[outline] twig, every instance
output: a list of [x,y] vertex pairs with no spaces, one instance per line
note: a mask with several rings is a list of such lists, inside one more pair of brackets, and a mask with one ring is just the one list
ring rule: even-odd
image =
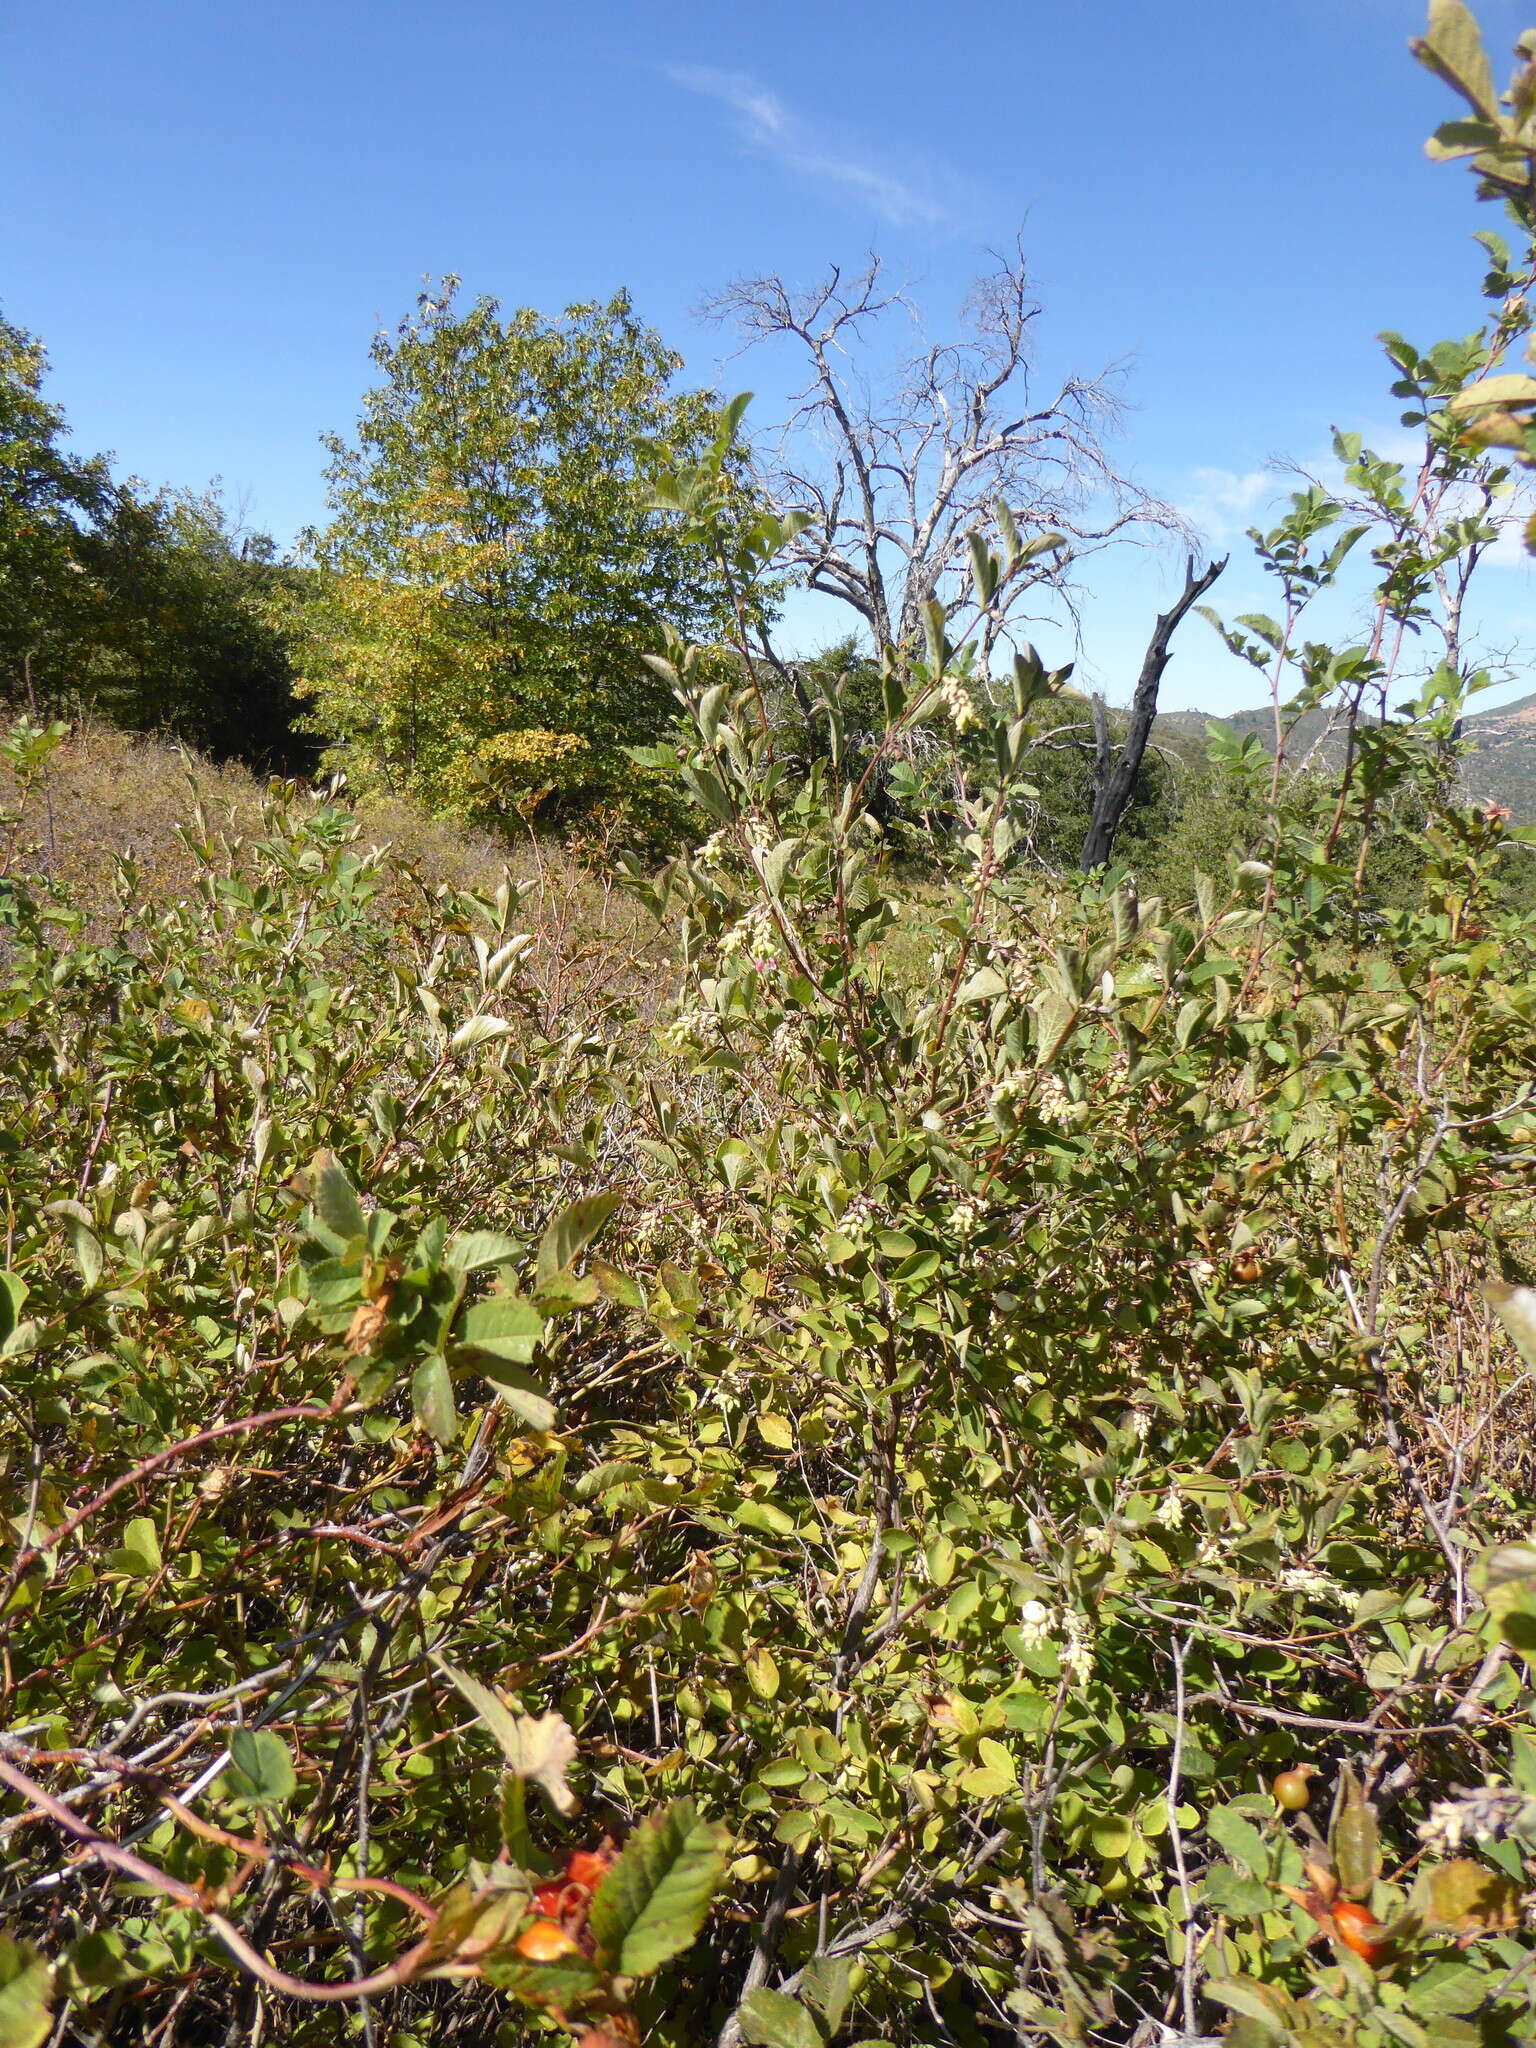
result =
[[1178,1813],[1185,1728],[1185,1662],[1194,1639],[1189,1637],[1171,1646],[1174,1671],[1175,1725],[1166,1794],[1166,1807],[1171,1845],[1183,1912],[1183,1953],[1181,1963],[1182,2006],[1185,2032],[1192,2035],[1198,2030],[1194,1981],[1197,1951],[1193,1933],[1196,1908],[1192,1898]]
[[48,1550],[58,1547],[123,1490],[143,1481],[177,1459],[212,1442],[292,1420],[332,1420],[344,1403],[341,1390],[329,1406],[307,1403],[284,1407],[214,1425],[174,1444],[129,1469],[36,1544],[25,1545],[18,1553],[0,1593],[0,1613],[4,1609],[22,1574]]
[[432,1951],[430,1938],[418,1942],[384,1970],[339,1984],[319,1983],[293,1977],[267,1962],[228,1919],[209,1906],[199,1888],[185,1883],[99,1833],[17,1768],[0,1758],[0,1780],[50,1819],[94,1860],[202,1916],[224,1946],[251,1975],[271,1989],[308,2002],[351,2002],[396,1989],[420,1974]]

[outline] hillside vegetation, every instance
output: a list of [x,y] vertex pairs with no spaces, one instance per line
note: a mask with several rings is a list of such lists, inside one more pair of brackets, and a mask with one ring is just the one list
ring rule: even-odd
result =
[[[1518,824],[1536,823],[1536,697],[1534,693],[1493,710],[1470,710],[1462,723],[1463,753],[1458,765],[1460,787],[1470,801],[1497,802]],[[1266,746],[1272,745],[1275,720],[1272,707],[1216,716],[1195,712],[1161,714],[1153,730],[1158,738],[1183,752],[1215,726],[1241,738],[1252,735]],[[1336,768],[1342,761],[1347,743],[1347,726],[1330,728],[1326,716],[1316,713],[1302,719],[1286,737],[1292,754],[1304,755],[1316,748],[1328,766]]]

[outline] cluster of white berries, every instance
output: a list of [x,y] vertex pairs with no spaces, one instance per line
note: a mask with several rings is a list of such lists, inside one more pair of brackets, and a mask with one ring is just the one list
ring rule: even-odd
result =
[[1341,1600],[1347,1604],[1350,1596],[1326,1575],[1314,1569],[1305,1567],[1286,1567],[1277,1574],[1278,1585],[1284,1590]]
[[1087,1683],[1093,1672],[1093,1633],[1081,1615],[1069,1608],[1060,1614],[1039,1600],[1031,1599],[1024,1602],[1020,1611],[1019,1634],[1026,1648],[1038,1647],[1052,1641],[1056,1642],[1063,1672],[1079,1687]]
[[1010,1104],[1029,1093],[1032,1077],[1017,1069],[1003,1076],[995,1086],[992,1098],[994,1105],[1005,1106]]
[[1063,1671],[1079,1686],[1086,1685],[1094,1672],[1093,1633],[1081,1616],[1074,1610],[1068,1610],[1063,1619],[1063,1640],[1061,1648],[1061,1660]]
[[1054,1074],[1017,1071],[1002,1076],[993,1089],[991,1099],[993,1108],[1008,1109],[1026,1097],[1034,1114],[1043,1121],[1061,1123],[1070,1122],[1074,1104],[1064,1084]]
[[741,954],[747,956],[754,965],[763,966],[773,958],[777,942],[777,931],[771,911],[764,904],[755,904],[739,920],[728,929],[721,940],[719,950],[722,959]]
[[947,676],[939,687],[939,696],[957,733],[981,724],[981,716],[969,691],[957,676]]
[[713,1010],[693,1009],[681,1012],[664,1027],[661,1037],[669,1049],[676,1052],[709,1049],[719,1044],[723,1036],[722,1021]]
[[1451,1855],[1464,1844],[1498,1840],[1513,1832],[1524,1836],[1536,1831],[1536,1798],[1509,1787],[1484,1786],[1458,1789],[1450,1797],[1435,1804],[1418,1830],[1420,1842],[1434,1854]]
[[973,1234],[983,1221],[985,1211],[984,1206],[968,1198],[963,1198],[952,1204],[949,1217],[950,1227],[955,1237],[963,1239]]
[[1054,1611],[1039,1600],[1031,1599],[1024,1602],[1020,1613],[1019,1634],[1025,1646],[1029,1648],[1039,1647],[1054,1638],[1056,1623]]
[[1037,1115],[1045,1120],[1061,1120],[1072,1106],[1067,1089],[1058,1077],[1052,1074],[1045,1074],[1039,1081],[1034,1098],[1034,1108]]
[[770,1050],[777,1060],[787,1063],[799,1063],[803,1050],[801,1032],[793,1020],[785,1018],[775,1028],[770,1037]]
[[698,866],[707,870],[721,868],[734,849],[729,828],[722,827],[709,835],[696,851],[695,861]]
[[1184,1516],[1184,1505],[1176,1489],[1170,1487],[1156,1511],[1155,1519],[1164,1529],[1177,1530],[1183,1526]]

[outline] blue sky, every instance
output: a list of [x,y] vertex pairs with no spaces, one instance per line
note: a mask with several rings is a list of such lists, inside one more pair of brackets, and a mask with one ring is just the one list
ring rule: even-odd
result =
[[[425,273],[461,272],[467,290],[549,310],[626,285],[700,380],[756,389],[762,421],[784,397],[787,366],[762,357],[725,361],[730,344],[695,316],[701,298],[736,275],[775,269],[800,282],[874,249],[915,286],[933,333],[943,332],[986,252],[1021,231],[1044,303],[1042,371],[1128,362],[1121,464],[1238,554],[1216,596],[1229,613],[1262,600],[1240,536],[1277,488],[1273,460],[1321,461],[1333,423],[1390,438],[1396,419],[1372,336],[1393,326],[1424,342],[1475,324],[1479,209],[1464,173],[1425,162],[1422,139],[1451,108],[1406,52],[1422,0],[1017,0],[1007,8],[963,9],[912,0],[556,6],[511,0],[274,0],[243,10],[192,0],[11,0],[0,16],[0,106],[8,195],[0,214],[0,304],[45,340],[76,439],[154,483],[222,482],[250,520],[285,540],[323,512],[318,435],[354,422],[372,332],[405,313]],[[1085,611],[1084,675],[1123,698],[1153,613],[1179,581],[1172,550],[1104,565]],[[1185,626],[1163,702],[1230,709],[1256,695],[1207,627]],[[1486,575],[1482,616],[1490,646],[1536,649],[1536,589],[1514,550]],[[1524,16],[1506,0],[1478,7],[1498,72]],[[1072,649],[1042,631],[1042,652],[1063,659]],[[821,629],[803,610],[790,623],[803,636]]]

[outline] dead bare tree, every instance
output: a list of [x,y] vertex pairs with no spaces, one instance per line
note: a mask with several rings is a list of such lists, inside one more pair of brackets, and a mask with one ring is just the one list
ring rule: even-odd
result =
[[1084,872],[1108,862],[1121,821],[1134,793],[1155,718],[1161,678],[1169,658],[1173,634],[1185,616],[1224,571],[1227,557],[1211,563],[1197,575],[1193,555],[1186,562],[1184,590],[1167,611],[1157,616],[1134,693],[1127,728],[1118,753],[1113,759],[1103,700],[1097,693],[1091,699],[1095,745],[1092,812],[1079,859]]
[[[1177,516],[1116,472],[1104,447],[1119,418],[1112,370],[1092,379],[1073,376],[1040,393],[1033,364],[1034,329],[1041,313],[1018,248],[971,291],[961,338],[918,351],[883,387],[860,367],[878,322],[913,308],[902,289],[885,287],[878,257],[847,281],[836,267],[812,290],[798,295],[776,275],[738,280],[705,309],[752,341],[789,340],[808,357],[809,376],[781,436],[779,457],[759,469],[758,484],[776,510],[810,514],[787,555],[813,589],[845,601],[859,618],[880,659],[910,653],[922,643],[925,608],[939,600],[948,624],[965,611],[983,674],[995,645],[1010,638],[1028,593],[1044,583],[1063,593],[1069,564],[1141,528],[1180,529]],[[976,589],[971,547],[1001,541],[1002,574],[985,602]]]

